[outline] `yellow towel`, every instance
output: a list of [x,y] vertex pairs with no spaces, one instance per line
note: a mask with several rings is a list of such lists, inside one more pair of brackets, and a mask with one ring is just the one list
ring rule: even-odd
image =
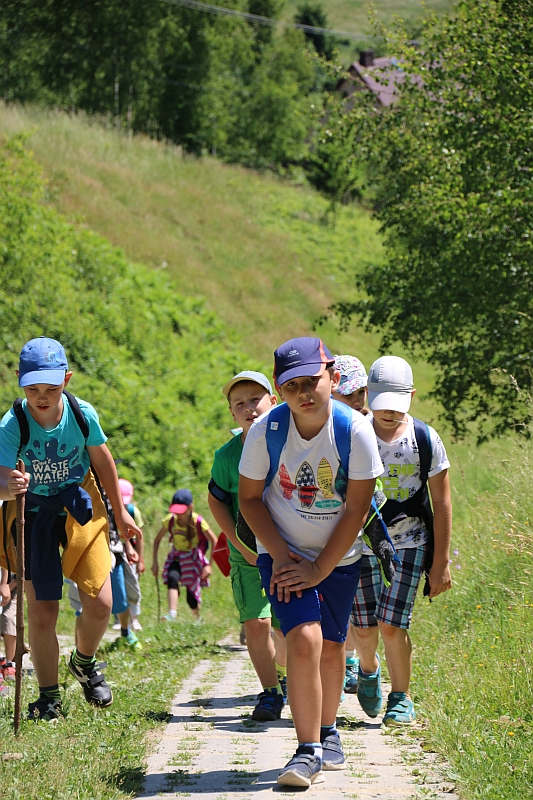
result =
[[[109,549],[109,529],[106,509],[91,471],[89,469],[81,485],[91,498],[93,507],[93,518],[83,527],[68,512],[66,519],[66,530],[67,544],[62,555],[62,568],[64,576],[77,583],[79,588],[92,597],[97,597],[111,570],[111,561]],[[10,533],[12,524],[16,517],[16,500],[6,503],[6,537],[0,529],[0,565],[7,569],[9,564],[11,571],[16,570],[16,553]],[[7,555],[4,546],[4,539],[7,545]]]

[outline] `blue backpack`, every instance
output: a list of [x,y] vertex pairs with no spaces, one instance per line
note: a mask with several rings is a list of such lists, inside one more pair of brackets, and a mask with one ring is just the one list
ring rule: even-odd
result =
[[[376,538],[380,538],[388,543],[386,549],[390,557],[390,561],[397,564],[401,563],[390,537],[381,513],[381,509],[386,501],[380,481],[378,481],[372,500],[370,510],[364,526],[363,539],[378,558],[384,583],[388,587],[394,577],[392,562],[384,572],[383,547],[376,553]],[[339,466],[335,482],[335,489],[345,501],[349,469],[351,446],[352,413],[348,406],[336,400],[332,400],[333,427],[335,442],[339,455]],[[290,410],[285,402],[274,407],[269,413],[266,434],[266,441],[270,462],[270,467],[264,485],[269,487],[278,470],[282,450],[287,439],[290,423]],[[366,532],[372,525],[374,534],[371,539]]]

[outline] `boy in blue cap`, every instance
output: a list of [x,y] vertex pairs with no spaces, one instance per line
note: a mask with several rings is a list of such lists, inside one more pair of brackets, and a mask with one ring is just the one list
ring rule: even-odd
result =
[[[54,339],[42,337],[30,341],[22,349],[17,376],[26,398],[5,414],[0,424],[0,499],[8,501],[5,519],[7,529],[0,545],[0,564],[8,570],[15,562],[14,501],[17,495],[26,493],[25,568],[29,634],[33,662],[39,685],[39,698],[29,706],[29,718],[49,721],[61,716],[61,702],[58,684],[59,646],[55,632],[64,575],[78,584],[83,611],[76,622],[76,645],[69,662],[69,671],[82,685],[86,701],[98,707],[110,706],[114,698],[94,656],[108,624],[111,608],[110,562],[107,514],[91,468],[95,470],[111,502],[118,528],[125,537],[143,535],[123,505],[115,466],[95,409],[88,403],[64,392],[72,377],[62,345]],[[15,468],[19,457],[25,462],[24,474]]]
[[[340,374],[334,368],[334,358],[320,339],[304,337],[288,341],[275,351],[275,382],[286,406],[277,406],[253,424],[247,436],[240,465],[239,499],[241,512],[258,540],[258,565],[265,588],[287,639],[287,672],[291,709],[298,740],[297,752],[279,774],[277,783],[304,787],[323,780],[322,769],[342,769],[345,763],[340,737],[335,726],[344,675],[344,646],[352,600],[359,578],[362,545],[358,536],[367,515],[381,464],[372,428],[362,415],[334,402],[330,396],[339,386]],[[346,434],[350,442],[348,468],[344,470],[336,436],[335,418],[347,420]],[[284,442],[278,442],[274,459],[273,437],[287,433]]]

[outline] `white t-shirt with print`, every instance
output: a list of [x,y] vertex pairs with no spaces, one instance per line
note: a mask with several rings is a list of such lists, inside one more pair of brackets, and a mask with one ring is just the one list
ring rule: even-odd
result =
[[[407,428],[400,438],[390,443],[383,441],[376,435],[383,471],[380,477],[386,498],[403,502],[415,494],[422,484],[420,477],[420,464],[413,419],[409,414]],[[427,542],[427,533],[424,523],[417,517],[407,517],[387,529],[396,549],[414,548]],[[450,464],[443,443],[434,429],[428,425],[432,452],[431,468],[427,476],[432,477],[449,468]],[[371,556],[372,552],[365,544],[363,554]]]
[[[332,414],[318,434],[311,440],[304,440],[298,432],[291,413],[288,435],[280,457],[278,469],[271,484],[265,490],[263,499],[280,534],[295,552],[313,561],[320,554],[345,510],[345,505],[335,486],[340,460],[334,437]],[[373,428],[360,413],[352,410],[352,436],[348,479],[361,480],[374,478],[383,472]],[[270,411],[254,422],[246,438],[239,468],[239,473],[252,480],[264,480],[269,472],[270,464],[265,435]],[[362,555],[362,541],[358,537],[339,564],[345,565],[357,561]],[[258,540],[258,553],[267,552]]]

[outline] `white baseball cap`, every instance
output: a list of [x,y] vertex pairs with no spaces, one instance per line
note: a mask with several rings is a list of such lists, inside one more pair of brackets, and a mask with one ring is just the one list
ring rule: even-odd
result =
[[273,393],[272,387],[267,377],[262,373],[249,370],[247,371],[243,371],[236,375],[233,379],[226,383],[222,389],[224,396],[229,399],[229,393],[232,387],[239,382],[244,381],[250,381],[260,384],[271,396]]
[[384,356],[375,361],[370,368],[368,379],[368,397],[369,407],[372,411],[379,410],[391,410],[406,413],[409,409],[412,397],[413,386],[413,375],[411,366],[402,358],[394,356]]

